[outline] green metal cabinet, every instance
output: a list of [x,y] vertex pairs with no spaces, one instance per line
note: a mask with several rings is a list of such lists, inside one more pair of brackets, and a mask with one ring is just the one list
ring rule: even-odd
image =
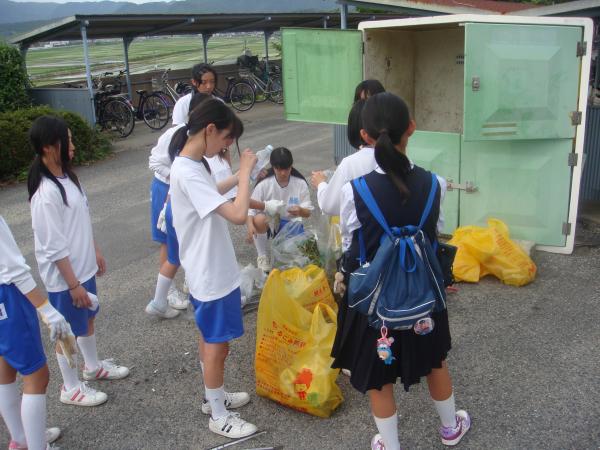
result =
[[588,19],[466,15],[450,15],[424,18],[363,22],[357,31],[335,30],[282,29],[285,113],[288,120],[346,124],[356,84],[366,78],[378,78],[388,90],[402,97],[409,105],[418,130],[409,141],[407,152],[413,162],[446,178],[449,188],[443,206],[446,235],[463,225],[484,225],[490,216],[507,222],[513,238],[532,240],[543,250],[569,254],[573,250],[585,125],[585,112],[593,23]]

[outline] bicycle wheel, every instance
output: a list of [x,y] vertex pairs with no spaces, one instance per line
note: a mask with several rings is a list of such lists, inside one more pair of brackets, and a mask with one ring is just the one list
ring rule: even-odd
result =
[[281,78],[278,76],[274,76],[270,78],[270,79],[267,85],[268,96],[269,100],[275,103],[282,104],[284,100],[283,97],[283,90]]
[[145,123],[152,129],[159,130],[165,127],[169,120],[169,109],[160,95],[155,93],[145,98],[145,99],[141,107],[141,115]]
[[231,91],[230,97],[230,101],[233,108],[239,111],[245,111],[249,109],[254,105],[255,101],[255,93],[253,88],[250,84],[246,82],[241,81],[234,84]]
[[105,104],[103,114],[103,127],[110,132],[124,138],[130,135],[134,128],[135,124],[134,114],[129,106],[125,101],[118,99],[111,99]]
[[166,105],[169,111],[169,117],[171,117],[173,108],[175,103],[175,100],[168,94],[162,91],[155,91],[154,94],[157,94],[163,101]]

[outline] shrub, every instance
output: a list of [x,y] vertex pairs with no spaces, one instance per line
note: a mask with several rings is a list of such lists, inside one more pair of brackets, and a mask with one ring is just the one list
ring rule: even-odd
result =
[[22,57],[17,48],[8,45],[0,41],[0,112],[16,109],[29,106],[30,102],[27,92],[29,82]]
[[74,145],[76,149],[73,163],[77,165],[101,159],[110,153],[111,145],[108,139],[90,126],[86,121],[76,114],[65,111],[57,111],[45,105],[8,112],[0,113],[0,182],[15,179],[23,179],[31,162],[35,155],[29,143],[28,132],[34,120],[39,116],[51,114],[61,117],[66,121],[71,131]]

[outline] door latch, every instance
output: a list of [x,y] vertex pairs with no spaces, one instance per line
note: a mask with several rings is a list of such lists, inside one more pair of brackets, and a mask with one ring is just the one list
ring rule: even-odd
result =
[[472,182],[471,181],[467,181],[464,183],[456,183],[452,181],[454,180],[448,179],[447,182],[447,189],[448,191],[457,190],[462,190],[468,193],[473,193],[478,191],[478,187]]
[[472,80],[472,90],[475,91],[479,91],[480,87],[480,78],[478,77],[473,77]]

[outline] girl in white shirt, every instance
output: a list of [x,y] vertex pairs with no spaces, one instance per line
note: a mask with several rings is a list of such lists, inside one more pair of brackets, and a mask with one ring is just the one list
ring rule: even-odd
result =
[[280,223],[278,228],[272,231],[272,235],[276,235],[282,227],[290,221],[310,217],[313,208],[307,182],[300,172],[293,168],[293,160],[292,153],[286,148],[280,147],[273,150],[270,156],[271,167],[264,178],[257,183],[252,194],[254,209],[250,210],[247,220],[247,239],[249,243],[254,242],[257,250],[257,267],[268,273],[271,268],[267,255],[267,247],[270,216],[280,213]]
[[[85,362],[83,373],[84,380],[121,379],[129,374],[128,368],[116,365],[110,360],[99,360],[94,331],[94,320],[99,308],[98,304],[95,275],[104,275],[106,268],[105,260],[94,239],[87,198],[70,164],[75,150],[66,121],[54,116],[42,116],[33,123],[29,134],[31,143],[36,155],[28,174],[28,188],[35,245],[35,254],[41,278],[48,292],[50,303],[65,317],[72,329]],[[106,394],[88,387],[86,383],[79,380],[76,361],[72,368],[58,345],[56,349],[58,363],[63,379],[60,397],[61,403],[83,406],[96,406],[108,400]]]
[[[59,437],[61,431],[57,428],[46,429],[46,390],[49,379],[49,374],[40,333],[37,312],[49,328],[51,339],[67,339],[71,334],[71,330],[65,319],[48,301],[37,288],[35,282],[6,222],[0,215],[0,414],[3,418],[11,438],[8,449],[19,449],[40,450],[48,448],[46,443],[51,443]],[[16,381],[17,371],[23,376],[23,393],[22,397]]]
[[192,75],[191,82],[194,90],[190,93],[185,95],[178,99],[173,108],[172,119],[173,125],[178,125],[186,123],[188,112],[193,108],[190,108],[190,104],[192,97],[195,92],[206,94],[215,98],[213,94],[217,84],[217,74],[215,70],[211,65],[204,63],[193,65],[191,75]]
[[173,222],[179,242],[179,255],[186,274],[197,325],[200,331],[199,345],[204,364],[203,374],[205,387],[206,412],[210,412],[209,429],[217,434],[232,438],[239,438],[256,433],[256,426],[240,418],[239,414],[229,412],[228,408],[239,407],[249,402],[248,393],[226,393],[224,389],[224,365],[228,352],[230,340],[240,337],[243,333],[239,271],[227,223],[243,224],[246,220],[249,203],[249,175],[256,162],[256,156],[248,149],[240,155],[239,181],[237,196],[233,202],[223,196],[232,186],[218,188],[205,157],[212,157],[237,140],[243,131],[243,125],[234,113],[221,101],[209,98],[191,112],[187,125],[176,133],[171,142],[171,149],[181,149],[171,168],[171,199],[173,214]]

